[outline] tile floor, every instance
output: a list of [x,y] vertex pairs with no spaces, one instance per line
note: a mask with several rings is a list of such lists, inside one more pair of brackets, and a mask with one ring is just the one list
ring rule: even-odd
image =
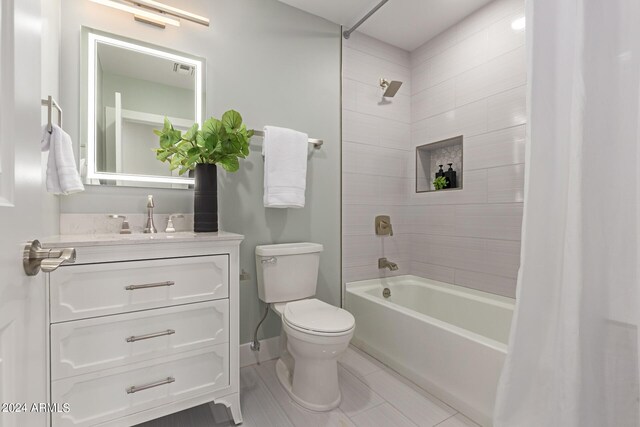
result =
[[[340,384],[343,398],[340,407],[330,412],[320,413],[309,411],[292,402],[276,378],[274,360],[243,368],[240,373],[241,401],[245,427],[417,427],[479,427],[475,423],[358,349],[350,347],[340,361],[339,366]],[[216,405],[212,412],[207,404],[142,424],[137,427],[210,427],[233,426],[224,406]]]

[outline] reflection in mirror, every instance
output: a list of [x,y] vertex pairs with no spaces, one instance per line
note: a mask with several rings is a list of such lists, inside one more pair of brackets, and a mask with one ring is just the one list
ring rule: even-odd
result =
[[158,138],[152,130],[162,128],[165,116],[171,121],[175,128],[185,131],[195,122],[202,123],[202,61],[191,56],[181,55],[101,34],[87,32],[88,59],[87,74],[87,127],[86,178],[88,184],[137,185],[187,188],[193,179],[178,176],[177,171],[170,171],[167,165],[157,160],[153,149],[158,147]]

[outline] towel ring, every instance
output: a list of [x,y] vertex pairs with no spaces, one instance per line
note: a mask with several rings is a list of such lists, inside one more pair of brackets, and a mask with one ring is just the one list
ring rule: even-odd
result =
[[41,105],[48,107],[48,132],[51,133],[52,131],[52,109],[55,108],[58,112],[58,126],[62,128],[62,118],[63,112],[61,108],[57,102],[51,96],[47,96],[49,98],[41,100]]

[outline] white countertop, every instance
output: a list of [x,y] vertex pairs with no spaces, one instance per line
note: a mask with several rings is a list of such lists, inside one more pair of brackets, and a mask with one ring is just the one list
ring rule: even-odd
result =
[[164,233],[146,234],[142,233],[124,234],[69,234],[52,236],[42,240],[41,243],[44,248],[49,247],[72,246],[78,247],[122,245],[143,244],[166,243],[207,242],[243,240],[245,236],[238,234],[222,231],[217,232],[205,233],[186,232]]

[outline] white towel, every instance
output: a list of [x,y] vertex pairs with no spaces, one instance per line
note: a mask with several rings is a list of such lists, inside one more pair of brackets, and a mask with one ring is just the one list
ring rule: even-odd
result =
[[301,208],[305,206],[305,199],[308,141],[308,135],[294,130],[271,126],[267,126],[263,128],[265,134],[263,142],[262,153],[264,157],[264,206],[274,208]]
[[85,190],[81,180],[76,166],[71,138],[66,132],[56,125],[52,125],[52,131],[50,133],[46,124],[42,130],[41,152],[49,151],[46,175],[46,187],[48,192],[58,195],[67,195]]

